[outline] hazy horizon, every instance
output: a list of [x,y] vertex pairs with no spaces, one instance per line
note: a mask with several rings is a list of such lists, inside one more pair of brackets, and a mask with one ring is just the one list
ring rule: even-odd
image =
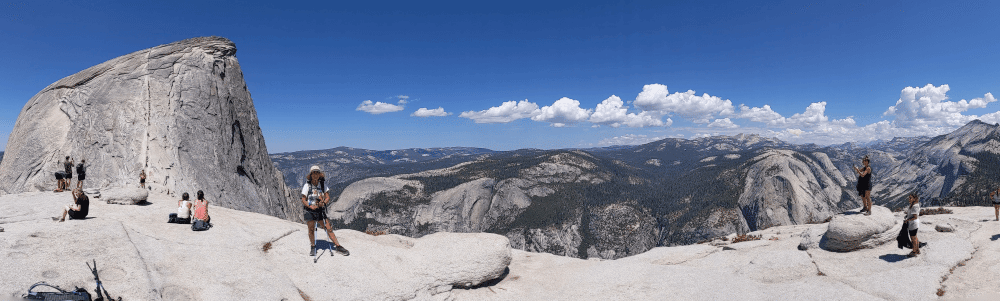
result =
[[598,2],[413,3],[289,3],[253,2],[241,5],[197,1],[197,10],[182,2],[140,4],[133,2],[77,3],[33,2],[4,4],[0,35],[11,46],[0,49],[0,100],[0,150],[5,149],[16,118],[27,101],[47,85],[92,66],[135,51],[198,36],[220,36],[233,40],[270,154],[344,146],[375,150],[461,146],[495,150],[584,148],[641,144],[666,138],[693,138],[754,133],[796,144],[829,145],[948,133],[976,118],[988,123],[1000,122],[1000,106],[993,95],[1000,42],[982,37],[1000,35],[989,13],[1000,8],[1000,2],[942,3],[931,1],[888,3],[848,2],[822,3],[776,2],[763,3],[731,2],[669,3],[638,1],[611,4]]

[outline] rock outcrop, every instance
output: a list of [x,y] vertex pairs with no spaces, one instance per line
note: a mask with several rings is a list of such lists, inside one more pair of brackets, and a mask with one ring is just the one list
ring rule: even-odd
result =
[[31,192],[0,196],[0,223],[6,228],[0,237],[0,296],[19,297],[35,282],[44,281],[64,288],[83,287],[92,292],[95,283],[84,262],[96,260],[103,285],[112,296],[130,300],[442,300],[450,298],[456,287],[472,287],[503,276],[512,258],[508,240],[500,235],[476,233],[437,233],[417,239],[394,235],[374,236],[351,230],[336,230],[337,240],[351,251],[350,256],[330,255],[329,243],[322,234],[317,234],[317,244],[322,250],[317,258],[309,256],[309,242],[304,225],[260,214],[215,207],[209,209],[214,227],[205,232],[192,232],[190,226],[166,223],[167,215],[176,210],[176,198],[155,193],[150,195],[150,204],[143,206],[121,206],[92,202],[87,219],[56,222],[51,220],[71,198],[69,193]]
[[148,195],[149,194],[148,190],[140,188],[111,188],[104,191],[102,200],[109,204],[135,205],[147,201]]
[[857,211],[853,211],[833,217],[823,238],[820,247],[827,250],[842,252],[852,251],[864,248],[876,247],[894,239],[898,233],[901,222],[897,222],[896,218],[890,210],[881,206],[872,206],[872,215],[864,215]]
[[0,194],[53,190],[55,186],[54,172],[61,170],[60,160],[68,155],[78,162],[84,158],[88,164],[86,188],[126,187],[138,186],[140,172],[146,170],[148,187],[154,192],[177,196],[182,192],[194,193],[203,189],[208,200],[215,205],[296,220],[301,218],[301,207],[290,197],[281,175],[269,158],[251,97],[235,54],[237,49],[232,41],[217,37],[203,37],[180,41],[143,50],[118,57],[62,79],[46,87],[28,101],[21,111],[9,139],[5,152],[6,160],[0,161]]

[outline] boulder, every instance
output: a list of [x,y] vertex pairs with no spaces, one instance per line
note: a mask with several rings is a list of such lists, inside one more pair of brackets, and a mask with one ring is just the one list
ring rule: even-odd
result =
[[846,252],[878,246],[894,239],[898,233],[891,231],[897,223],[896,218],[889,209],[881,206],[873,206],[871,215],[865,215],[854,211],[834,216],[829,223],[828,228],[819,246],[826,250],[842,252]]
[[113,188],[105,190],[103,199],[109,204],[136,205],[145,202],[147,199],[149,194],[148,190],[140,188]]
[[235,55],[237,49],[232,41],[219,37],[202,37],[184,40],[123,55],[61,79],[41,90],[24,105],[12,130],[5,151],[5,157],[18,159],[0,161],[0,194],[54,190],[56,183],[52,173],[63,169],[60,160],[69,155],[77,162],[87,160],[87,186],[101,189],[119,186],[138,186],[140,172],[144,170],[147,176],[146,184],[153,192],[175,195],[203,190],[208,200],[214,205],[296,220],[303,218],[298,200],[291,198],[280,173],[269,158],[250,93]]
[[801,240],[798,246],[798,250],[806,250],[811,249],[818,248],[823,236],[826,232],[829,225],[825,223],[810,227],[804,231],[800,234]]
[[949,223],[941,223],[943,224],[939,224],[935,225],[935,230],[939,232],[953,232],[955,229],[955,227]]

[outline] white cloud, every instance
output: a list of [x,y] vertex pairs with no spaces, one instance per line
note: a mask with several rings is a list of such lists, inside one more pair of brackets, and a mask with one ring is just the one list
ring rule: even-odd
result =
[[519,119],[526,118],[530,118],[540,113],[537,104],[525,100],[519,101],[507,101],[497,107],[491,107],[490,109],[481,111],[470,111],[462,112],[459,117],[468,118],[473,120],[477,123],[507,123]]
[[737,116],[740,118],[748,119],[751,121],[764,123],[770,126],[775,126],[783,124],[785,122],[785,118],[778,113],[772,110],[769,105],[765,105],[762,107],[755,107],[751,108],[741,104],[740,107],[740,112]]
[[668,126],[673,123],[668,117],[668,123],[664,124],[659,115],[648,111],[643,111],[638,114],[632,113],[626,113],[627,109],[622,101],[619,97],[612,95],[597,105],[596,109],[588,121],[592,123],[609,125],[613,127],[618,127],[624,125],[630,127],[635,127]]
[[734,108],[730,100],[724,100],[716,96],[711,96],[706,93],[701,96],[695,95],[695,91],[691,90],[669,94],[667,86],[659,84],[652,84],[650,85],[645,85],[633,103],[636,107],[645,111],[655,111],[663,114],[672,113],[692,120],[697,123],[708,123],[708,120],[718,115],[725,116],[729,116],[734,115]]
[[411,116],[422,117],[429,117],[434,116],[439,117],[453,115],[449,112],[445,112],[442,106],[438,108],[430,110],[426,108],[421,108],[411,114]]
[[603,139],[598,142],[598,145],[604,145],[608,146],[615,145],[636,145],[643,144],[667,138],[668,137],[649,137],[645,135],[639,134],[627,134],[625,135]]
[[716,127],[732,129],[733,128],[738,128],[739,126],[734,123],[729,119],[731,118],[725,118],[721,119],[717,119],[708,125],[708,127]]
[[410,97],[406,95],[399,95],[394,98],[397,98],[401,100],[408,100]]
[[967,101],[963,99],[957,102],[949,101],[946,94],[950,89],[949,85],[945,84],[936,87],[931,84],[921,87],[906,87],[901,91],[900,96],[895,105],[888,108],[883,114],[895,117],[894,123],[901,127],[911,127],[928,125],[933,126],[945,125],[954,127],[962,125],[978,117],[974,115],[964,115],[961,113],[974,108],[985,108],[988,103],[997,101],[991,93],[987,93],[981,98],[977,98]]
[[367,112],[375,115],[390,112],[394,112],[399,111],[404,109],[403,105],[406,102],[401,100],[399,105],[395,105],[387,103],[379,102],[374,102],[374,103],[370,100],[364,100],[355,110]]
[[797,125],[807,127],[813,127],[824,124],[828,121],[828,117],[824,115],[825,111],[826,102],[817,102],[809,105],[803,113],[798,113],[786,119],[786,123],[790,125]]
[[559,127],[587,120],[588,117],[590,117],[592,110],[579,108],[580,102],[569,98],[564,97],[554,102],[551,106],[546,106],[539,109],[539,114],[536,115],[530,118],[535,121],[551,122],[554,126]]

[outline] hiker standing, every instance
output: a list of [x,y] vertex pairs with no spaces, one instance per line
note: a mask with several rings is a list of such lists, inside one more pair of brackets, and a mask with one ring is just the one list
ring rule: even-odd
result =
[[144,170],[142,170],[140,174],[140,188],[145,188],[145,185],[146,175]]
[[871,213],[872,202],[870,196],[872,186],[871,181],[871,169],[868,155],[864,156],[862,162],[864,166],[860,169],[856,166],[854,166],[854,170],[858,176],[858,180],[857,189],[863,201],[863,207],[861,211],[865,213],[865,215],[870,215]]
[[991,200],[991,202],[995,209],[995,215],[996,221],[1000,221],[1000,188],[999,186],[996,190],[991,192],[989,196]]
[[907,210],[907,217],[909,235],[912,241],[913,249],[907,256],[911,258],[920,254],[919,246],[919,242],[917,235],[920,221],[919,220],[920,209],[919,198],[915,192],[909,195],[909,203],[910,205]]
[[74,162],[73,161],[68,155],[65,162],[64,163],[64,181],[65,189],[70,189],[72,179],[73,175]]
[[76,170],[78,177],[78,182],[77,189],[82,189],[83,185],[83,181],[84,181],[86,176],[86,172],[85,159],[82,159],[78,165],[76,166]]
[[315,256],[316,252],[315,239],[315,233],[316,222],[320,222],[320,224],[326,231],[330,240],[335,246],[334,250],[346,256],[350,255],[348,250],[340,245],[336,237],[326,216],[326,206],[329,201],[328,189],[325,185],[325,177],[318,166],[312,166],[304,184],[301,194],[302,203],[304,207],[304,218],[307,224],[308,234],[310,241],[310,256]]

